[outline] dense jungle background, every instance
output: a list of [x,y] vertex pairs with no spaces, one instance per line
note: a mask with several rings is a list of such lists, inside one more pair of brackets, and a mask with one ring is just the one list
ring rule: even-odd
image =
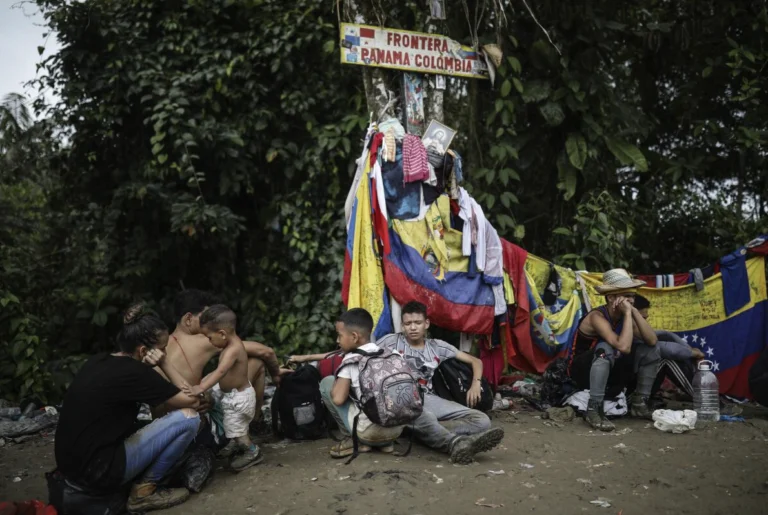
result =
[[[241,334],[274,346],[281,355],[332,347],[333,321],[341,309],[340,287],[345,235],[343,205],[375,98],[372,91],[377,81],[397,84],[398,71],[367,71],[339,64],[338,21],[364,20],[371,24],[427,31],[428,0],[81,0],[35,0],[61,49],[41,61],[33,85],[56,96],[54,104],[12,93],[1,100],[0,133],[0,398],[56,400],[86,354],[111,348],[124,307],[143,298],[169,319],[172,298],[183,286],[218,291],[239,313]],[[768,14],[765,1],[583,0],[446,0],[447,21],[432,21],[434,30],[466,44],[499,44],[505,53],[494,88],[488,81],[448,80],[444,101],[445,124],[460,130],[452,146],[464,156],[468,187],[503,236],[540,256],[575,268],[595,270],[624,265],[636,273],[676,272],[707,264],[765,230],[768,208],[766,65],[768,61]]]

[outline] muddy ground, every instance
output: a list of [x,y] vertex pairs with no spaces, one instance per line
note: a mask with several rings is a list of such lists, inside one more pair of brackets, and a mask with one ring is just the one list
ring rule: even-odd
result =
[[[717,514],[738,515],[768,513],[768,413],[756,412],[741,423],[722,423],[681,435],[662,433],[643,420],[617,420],[617,434],[592,433],[580,419],[560,425],[542,419],[537,412],[494,412],[494,422],[507,431],[502,445],[470,466],[456,466],[449,463],[446,456],[416,445],[410,456],[402,458],[380,454],[363,454],[349,466],[327,457],[330,440],[302,443],[264,442],[265,463],[235,476],[220,468],[202,493],[194,496],[186,504],[162,513],[201,515],[255,513],[268,515],[337,514],[357,515],[538,513],[555,514]],[[0,449],[0,500],[46,499],[44,472],[54,467],[52,435],[44,435],[20,444],[9,443]],[[609,508],[591,503],[601,499]]]

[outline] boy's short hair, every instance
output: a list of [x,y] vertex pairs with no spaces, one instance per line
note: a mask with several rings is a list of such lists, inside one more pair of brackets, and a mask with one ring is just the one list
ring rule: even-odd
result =
[[650,307],[650,303],[648,299],[640,295],[636,295],[635,298],[634,303],[634,307],[638,310],[648,309]]
[[426,320],[428,318],[427,309],[426,305],[420,302],[416,301],[410,301],[403,306],[401,313],[401,317],[407,314],[419,314],[423,315]]
[[362,308],[354,308],[345,312],[339,317],[338,321],[344,324],[345,328],[353,330],[357,330],[364,336],[368,336],[372,333],[374,324],[373,319],[369,312]]
[[221,304],[217,304],[207,308],[200,316],[200,326],[216,331],[223,330],[235,331],[237,322],[236,314],[228,306]]
[[187,313],[191,313],[195,315],[199,314],[208,306],[215,305],[217,301],[214,295],[208,292],[196,289],[185,289],[176,295],[174,301],[174,317],[176,322],[180,321]]

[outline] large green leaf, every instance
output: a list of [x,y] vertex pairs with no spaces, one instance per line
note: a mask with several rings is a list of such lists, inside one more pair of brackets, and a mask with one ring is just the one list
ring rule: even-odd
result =
[[641,151],[635,146],[622,140],[608,136],[605,136],[605,142],[609,149],[622,165],[629,166],[635,166],[639,171],[644,172],[648,171],[648,164],[645,157]]
[[559,103],[551,101],[539,106],[539,110],[548,125],[555,127],[561,125],[565,118],[565,114]]
[[567,138],[566,143],[566,149],[569,160],[572,166],[582,171],[587,158],[587,146],[584,137],[579,133],[570,133]]

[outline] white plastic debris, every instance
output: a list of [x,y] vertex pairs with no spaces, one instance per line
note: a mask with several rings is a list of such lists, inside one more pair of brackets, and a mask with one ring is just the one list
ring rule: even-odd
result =
[[520,463],[520,467],[524,469],[533,469],[534,467],[534,465],[526,463]]
[[505,473],[506,472],[502,469],[503,470],[496,470],[498,471],[490,470],[488,472],[489,474],[494,475],[504,475]]
[[13,482],[16,483],[17,483],[22,481],[21,477],[20,477],[16,476],[18,477],[14,477]]
[[592,504],[599,506],[603,508],[610,508],[611,506],[610,501],[611,500],[600,497],[597,499],[589,502]]
[[678,434],[686,432],[694,429],[697,421],[697,412],[690,410],[655,410],[652,415],[654,422],[654,427],[662,431]]

